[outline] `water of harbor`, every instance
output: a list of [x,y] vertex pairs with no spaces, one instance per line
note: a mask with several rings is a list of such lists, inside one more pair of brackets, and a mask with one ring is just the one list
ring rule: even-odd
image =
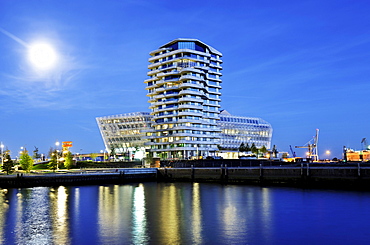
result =
[[306,190],[297,188],[263,187],[240,185],[228,185],[201,183],[145,183],[133,184],[101,186],[41,187],[0,190],[0,244],[177,244],[367,244],[370,240],[370,193],[333,190]]

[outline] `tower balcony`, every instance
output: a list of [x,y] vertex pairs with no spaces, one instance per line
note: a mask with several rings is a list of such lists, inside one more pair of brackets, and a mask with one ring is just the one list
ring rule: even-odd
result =
[[182,83],[178,85],[178,88],[182,89],[183,88],[188,88],[186,87],[193,88],[203,89],[205,88],[204,85],[195,83],[191,83],[187,82],[186,83]]
[[184,75],[180,77],[179,80],[180,81],[187,80],[191,80],[204,81],[204,80],[203,78],[190,75]]
[[185,94],[199,96],[204,96],[205,94],[205,93],[201,91],[185,90],[181,90],[179,93],[179,95],[187,95]]
[[181,97],[183,98],[179,98],[178,102],[198,102],[203,104],[203,99],[194,98],[188,97]]

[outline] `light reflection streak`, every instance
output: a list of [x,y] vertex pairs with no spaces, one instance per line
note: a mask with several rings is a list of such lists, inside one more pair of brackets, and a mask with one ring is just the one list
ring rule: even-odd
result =
[[199,183],[193,183],[192,194],[192,234],[193,244],[202,244],[202,218],[201,203],[200,190]]
[[48,196],[49,188],[43,187],[37,187],[31,188],[19,189],[17,202],[15,235],[16,243],[19,244],[52,244],[52,237],[51,230],[52,230],[49,217],[49,203]]
[[134,189],[133,198],[133,213],[132,211],[133,219],[133,243],[136,244],[145,244],[148,242],[147,229],[147,225],[145,199],[145,195],[144,188],[143,184],[140,184],[139,186]]
[[119,237],[123,240],[128,239],[129,235],[131,231],[131,216],[130,218],[131,212],[130,211],[132,207],[131,196],[132,198],[133,187],[129,185],[122,186],[116,185],[112,186],[99,186],[98,203],[98,214],[99,236],[103,244],[108,244],[114,242],[110,239]]
[[263,227],[262,231],[264,234],[264,236],[268,241],[271,236],[271,227],[272,223],[271,216],[272,218],[271,209],[271,198],[270,189],[268,188],[262,188],[262,205],[261,218]]
[[76,187],[77,188],[73,188],[73,197],[72,202],[74,203],[70,205],[73,205],[73,211],[71,212],[71,216],[72,214],[74,220],[71,222],[79,223],[79,219],[80,201],[80,188]]
[[50,207],[51,211],[53,232],[54,241],[59,244],[66,244],[70,243],[69,234],[69,225],[68,204],[68,196],[66,187],[60,186],[59,188],[53,191],[50,191]]
[[0,202],[2,207],[0,209],[0,244],[3,244],[4,240],[4,231],[6,223],[6,216],[9,209],[9,205],[8,200],[6,195],[8,190],[6,189],[0,189]]
[[161,193],[160,200],[160,207],[155,207],[160,209],[160,214],[159,233],[160,231],[159,237],[164,241],[161,243],[170,244],[179,244],[181,240],[180,236],[179,213],[179,202],[177,190],[175,184],[170,184],[170,186],[166,186]]
[[231,187],[223,188],[223,199],[224,203],[223,204],[224,208],[221,213],[222,215],[222,220],[224,228],[225,237],[232,239],[230,240],[236,239],[239,234],[248,232],[248,220],[247,213],[243,212],[244,207],[240,201],[238,196],[238,192],[236,188]]

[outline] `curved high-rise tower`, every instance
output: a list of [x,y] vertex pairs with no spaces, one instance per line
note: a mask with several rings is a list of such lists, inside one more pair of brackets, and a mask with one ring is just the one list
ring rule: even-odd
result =
[[172,41],[151,52],[148,76],[150,77],[146,81],[151,113],[153,117],[152,130],[147,130],[147,138],[149,142],[145,144],[150,146],[150,152],[154,157],[169,158],[187,158],[212,155],[218,150],[220,128],[216,125],[219,119],[220,105],[222,66],[221,53],[210,46],[196,39],[186,39],[180,38]]

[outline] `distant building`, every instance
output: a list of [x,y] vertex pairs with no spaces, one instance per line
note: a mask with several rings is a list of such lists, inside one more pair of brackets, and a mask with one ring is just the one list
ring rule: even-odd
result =
[[355,151],[350,149],[346,151],[346,160],[349,161],[370,161],[370,150],[365,150]]

